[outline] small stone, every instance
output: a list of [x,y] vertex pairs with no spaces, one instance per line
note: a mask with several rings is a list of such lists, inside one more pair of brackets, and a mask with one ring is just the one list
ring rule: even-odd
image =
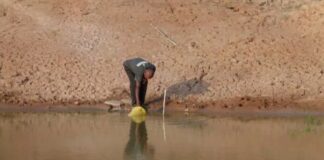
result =
[[35,102],[39,101],[40,97],[39,95],[31,95],[30,97],[30,101]]
[[308,10],[310,8],[306,5],[302,5],[300,8],[303,10]]
[[117,100],[108,100],[104,102],[105,104],[110,105],[116,107],[120,107],[122,102]]
[[130,99],[121,99],[121,103],[127,105],[131,105],[131,103]]

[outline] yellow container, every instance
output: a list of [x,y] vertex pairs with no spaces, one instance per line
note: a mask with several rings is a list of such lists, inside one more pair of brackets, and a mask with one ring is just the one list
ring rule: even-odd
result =
[[145,115],[143,116],[133,116],[132,115],[131,120],[137,124],[139,124],[145,121],[146,117]]
[[131,111],[128,115],[129,117],[140,116],[145,116],[146,114],[146,112],[144,108],[140,106],[136,106],[134,107],[133,107]]
[[133,107],[131,111],[128,115],[130,118],[131,116],[132,121],[139,124],[140,123],[144,122],[146,118],[146,112],[144,108],[140,106],[135,106],[137,107]]

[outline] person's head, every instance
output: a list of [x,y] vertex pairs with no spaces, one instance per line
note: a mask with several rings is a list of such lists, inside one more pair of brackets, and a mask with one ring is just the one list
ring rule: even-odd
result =
[[153,78],[154,74],[155,71],[152,69],[146,69],[144,72],[144,78],[148,80],[149,79]]

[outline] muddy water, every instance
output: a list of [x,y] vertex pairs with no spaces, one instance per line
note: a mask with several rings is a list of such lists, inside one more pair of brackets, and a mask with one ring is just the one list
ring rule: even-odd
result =
[[246,116],[242,117],[232,116],[218,116],[214,117],[171,115],[166,118],[164,122],[160,116],[149,116],[144,123],[138,124],[132,123],[125,114],[109,113],[1,113],[0,117],[0,160],[7,160],[110,160],[133,159],[176,160],[210,160],[214,159],[231,160],[323,160],[324,136],[324,119],[320,117],[305,116],[293,117],[262,117]]

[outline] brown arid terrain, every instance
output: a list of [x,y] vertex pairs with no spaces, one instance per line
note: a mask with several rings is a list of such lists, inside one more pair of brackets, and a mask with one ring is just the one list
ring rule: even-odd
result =
[[56,104],[69,103],[73,104],[92,103],[99,103],[112,98],[128,98],[128,80],[122,66],[122,61],[132,57],[142,57],[157,65],[157,72],[149,86],[148,99],[158,103],[164,89],[168,87],[169,102],[175,106],[188,106],[194,108],[247,108],[260,109],[283,108],[324,109],[324,1],[320,0],[107,0],[0,0],[0,100],[6,104],[26,104],[45,103]]

